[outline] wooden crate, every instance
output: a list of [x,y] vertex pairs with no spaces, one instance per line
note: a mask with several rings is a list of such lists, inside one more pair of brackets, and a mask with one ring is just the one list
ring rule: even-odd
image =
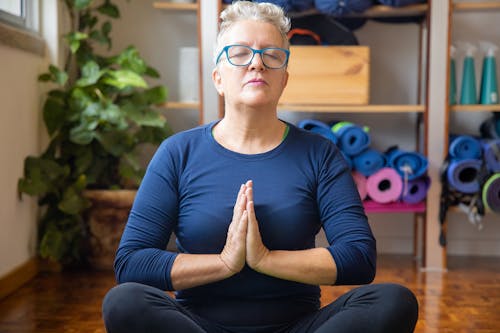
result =
[[353,105],[368,104],[369,100],[369,48],[365,46],[291,46],[291,53],[288,68],[290,75],[288,83],[280,100],[280,104],[286,107],[286,104],[301,104],[314,105],[337,104]]

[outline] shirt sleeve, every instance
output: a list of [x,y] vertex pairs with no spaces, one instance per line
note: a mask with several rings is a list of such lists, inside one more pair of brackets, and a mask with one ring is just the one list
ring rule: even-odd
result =
[[329,244],[328,249],[333,257],[337,267],[337,274],[336,285],[368,284],[372,282],[375,276],[376,268],[376,242],[369,225],[360,197],[348,166],[340,152],[333,144],[328,144],[327,148],[323,150],[324,154],[319,167],[318,196],[318,203],[324,231]]
[[167,251],[166,247],[177,220],[178,205],[177,176],[178,171],[172,157],[167,139],[159,148],[150,163],[139,188],[117,251],[114,264],[115,272],[118,283],[129,282],[137,282],[149,285],[165,290],[173,290],[170,274],[177,253]]

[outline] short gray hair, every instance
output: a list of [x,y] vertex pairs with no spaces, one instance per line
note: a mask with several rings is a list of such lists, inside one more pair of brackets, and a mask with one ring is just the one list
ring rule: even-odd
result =
[[221,12],[220,17],[221,23],[214,50],[214,64],[222,46],[220,45],[222,37],[236,22],[247,20],[252,20],[270,23],[277,28],[281,35],[283,40],[283,47],[288,50],[290,45],[287,35],[291,27],[290,19],[285,15],[284,10],[280,7],[271,3],[257,3],[249,1],[236,1]]

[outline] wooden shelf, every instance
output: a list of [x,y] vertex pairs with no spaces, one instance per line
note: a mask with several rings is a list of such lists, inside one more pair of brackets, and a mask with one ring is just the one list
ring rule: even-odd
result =
[[[400,7],[395,7],[383,5],[375,5],[370,8],[362,13],[357,13],[345,15],[341,17],[359,17],[370,18],[397,17],[404,17],[423,16],[427,13],[429,6],[428,4],[416,4]],[[290,13],[290,16],[295,17],[311,15],[320,13],[317,9],[311,9],[298,13]],[[224,5],[223,8],[224,8],[229,5]]]
[[496,10],[500,10],[500,2],[491,2],[484,1],[480,2],[458,2],[453,4],[453,10],[456,11],[483,11]]
[[475,112],[494,111],[500,111],[500,104],[493,104],[489,105],[483,104],[475,104],[471,105],[452,105],[451,107],[451,111],[456,112]]
[[416,112],[420,113],[425,111],[425,105],[418,104],[414,105],[395,105],[391,104],[387,105],[313,105],[309,104],[305,105],[289,104],[278,104],[278,111],[313,112],[334,112],[339,113],[343,112],[358,113],[412,113]]
[[162,107],[170,109],[193,109],[191,110],[199,109],[200,107],[200,103],[198,102],[182,102],[174,101],[170,101],[161,105]]
[[153,3],[153,7],[157,9],[169,10],[184,11],[197,11],[198,9],[198,5],[195,1],[195,3],[178,3],[161,1],[157,1]]

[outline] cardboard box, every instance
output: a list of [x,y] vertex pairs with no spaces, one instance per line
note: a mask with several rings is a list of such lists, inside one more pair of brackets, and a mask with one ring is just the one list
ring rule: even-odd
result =
[[280,100],[280,104],[286,108],[286,104],[325,105],[331,104],[344,105],[360,105],[369,103],[369,48],[365,46],[291,46],[288,70],[290,74],[288,83]]

